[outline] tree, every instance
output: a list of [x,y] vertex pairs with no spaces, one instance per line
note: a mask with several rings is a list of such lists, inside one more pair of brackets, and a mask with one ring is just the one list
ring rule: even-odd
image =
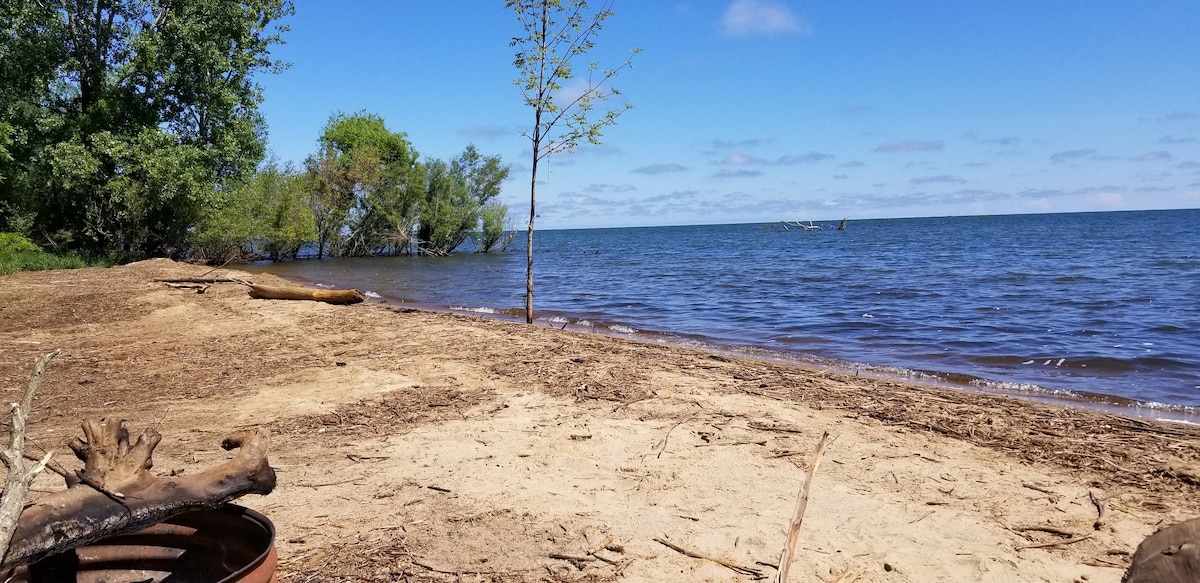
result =
[[449,164],[439,160],[427,161],[428,175],[426,193],[419,210],[418,243],[423,253],[434,255],[447,255],[463,243],[478,228],[482,210],[500,191],[500,186],[510,171],[497,156],[482,157],[473,145],[469,145],[460,155]]
[[535,111],[532,132],[525,135],[532,143],[532,165],[530,185],[530,215],[527,232],[526,318],[531,325],[534,317],[533,236],[536,213],[536,191],[538,164],[544,157],[576,148],[584,139],[593,144],[600,144],[602,129],[615,123],[619,115],[630,108],[629,104],[607,111],[597,119],[590,118],[595,105],[621,94],[607,83],[632,62],[628,59],[615,69],[601,69],[594,63],[589,63],[586,84],[581,93],[564,97],[558,94],[565,82],[574,78],[573,61],[594,48],[594,38],[607,20],[613,16],[612,0],[606,0],[598,11],[589,13],[587,0],[506,0],[506,7],[514,10],[525,36],[512,39],[511,45],[517,48],[514,65],[519,72],[515,84],[520,87],[525,103]]
[[304,175],[295,171],[289,164],[281,167],[277,159],[271,158],[252,176],[235,182],[224,189],[200,221],[193,235],[192,257],[218,263],[234,260],[262,257],[277,261],[295,258],[300,248],[316,239],[314,217],[308,206],[303,187]]
[[114,252],[135,256],[169,253],[185,245],[189,234],[222,185],[251,173],[264,154],[264,125],[257,109],[263,94],[254,76],[281,70],[284,65],[270,58],[269,47],[280,42],[286,28],[272,23],[294,11],[289,0],[9,0],[0,4],[0,201],[7,222],[15,216],[46,242],[97,252]]
[[381,117],[364,112],[349,115],[338,112],[331,116],[319,140],[319,153],[306,160],[311,208],[316,219],[319,258],[325,254],[362,256],[378,253],[398,253],[408,245],[419,202],[425,189],[426,171],[404,133],[389,131]]
[[496,248],[504,251],[515,235],[515,231],[511,230],[508,215],[508,205],[498,202],[492,202],[483,206],[480,212],[481,218],[481,229],[475,236],[477,247],[476,252],[487,253]]

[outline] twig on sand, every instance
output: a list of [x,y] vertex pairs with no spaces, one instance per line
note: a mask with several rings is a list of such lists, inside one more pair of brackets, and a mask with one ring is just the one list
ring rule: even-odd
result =
[[1106,521],[1106,507],[1104,503],[1095,492],[1096,491],[1089,490],[1089,497],[1092,503],[1097,508],[1098,516],[1093,525],[1094,530],[1101,530]]
[[755,421],[752,421],[747,424],[749,428],[762,431],[770,431],[787,433],[804,434],[808,432],[802,430],[779,425],[778,425]]
[[414,558],[410,557],[411,563],[418,566],[433,572],[442,574],[459,576],[464,575],[498,575],[507,573],[500,571],[487,571],[471,569],[452,570],[435,566],[430,563]]
[[1026,483],[1022,483],[1022,486],[1026,488],[1054,496],[1061,496],[1061,494],[1047,488],[1034,484]]
[[765,440],[761,441],[744,441],[722,442],[710,443],[696,444],[695,447],[725,446],[755,445],[765,446],[768,441]]
[[1025,545],[1014,547],[1017,551],[1021,550],[1039,548],[1049,548],[1070,545],[1090,538],[1094,535],[1091,533],[1060,541],[1056,541],[1045,543],[1041,543]]
[[250,286],[251,283],[241,279],[224,277],[183,277],[179,278],[158,278],[153,281],[168,284],[206,284],[229,283],[233,283]]
[[1015,527],[1009,530],[1016,532],[1038,531],[1063,536],[1069,538],[1075,536],[1074,533],[1053,527],[1047,526],[1038,526],[1033,526]]
[[826,448],[830,442],[828,432],[823,432],[822,436],[816,447],[809,465],[805,482],[800,492],[796,508],[789,527],[789,535],[782,553],[778,569],[779,573],[778,583],[786,583],[806,508],[813,479],[816,469]]
[[862,570],[849,567],[830,583],[852,583],[858,579],[862,572]]
[[35,464],[28,464],[24,453],[26,422],[31,410],[36,392],[45,373],[46,365],[62,351],[56,350],[41,356],[36,362],[34,371],[28,383],[26,391],[20,403],[12,403],[12,419],[10,427],[10,439],[8,447],[0,452],[0,459],[8,470],[3,492],[0,496],[0,559],[7,555],[12,538],[23,510],[30,486],[35,476],[43,470],[50,461],[52,453],[48,453]]
[[669,437],[672,431],[680,425],[692,419],[694,417],[689,417],[679,421],[671,427],[661,441],[657,443],[654,447],[657,452],[656,459],[659,459],[666,448]]
[[765,577],[761,571],[752,568],[741,566],[726,560],[687,549],[669,542],[661,538],[655,537],[653,540],[686,556],[699,559],[706,560],[719,564],[732,570],[740,574],[752,576],[759,578]]

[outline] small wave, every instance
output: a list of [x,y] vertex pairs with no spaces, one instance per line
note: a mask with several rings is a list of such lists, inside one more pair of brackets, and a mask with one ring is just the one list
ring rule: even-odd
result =
[[637,333],[636,329],[626,326],[618,324],[608,325],[609,329],[613,331],[618,333],[623,334],[633,335]]
[[474,307],[454,306],[450,306],[449,309],[453,311],[458,311],[474,313],[493,314],[499,313],[496,309],[488,307]]
[[976,378],[968,384],[977,388],[1009,394],[1027,395],[1074,399],[1083,399],[1080,394],[1070,390],[1049,388],[1032,383],[1005,381],[994,381]]
[[383,297],[379,294],[373,291],[366,291],[363,295],[369,298],[378,299],[382,298]]

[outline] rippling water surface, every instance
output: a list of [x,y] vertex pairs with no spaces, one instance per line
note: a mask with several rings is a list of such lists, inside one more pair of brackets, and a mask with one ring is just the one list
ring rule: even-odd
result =
[[[1124,405],[1153,406],[1195,418],[1200,408],[1200,210],[849,221],[848,230],[805,231],[758,224],[549,231],[535,233],[535,306],[542,321],[680,342],[714,345],[879,372],[933,378],[992,389]],[[508,254],[346,259],[256,265],[251,268],[299,280],[369,290],[391,301],[523,317],[525,260],[522,234]]]

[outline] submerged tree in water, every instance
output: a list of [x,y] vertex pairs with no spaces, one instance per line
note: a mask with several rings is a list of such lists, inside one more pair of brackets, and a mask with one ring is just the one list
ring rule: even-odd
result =
[[499,156],[482,157],[472,144],[448,164],[440,160],[427,161],[428,172],[427,189],[419,211],[418,243],[423,254],[444,255],[453,251],[478,229],[485,206],[500,193],[500,186],[510,170],[502,165]]
[[364,112],[349,115],[339,113],[332,115],[319,140],[319,152],[306,160],[310,206],[316,222],[318,254],[362,256],[381,253],[396,254],[407,248],[426,180],[426,171],[404,133],[389,131],[381,117]]

